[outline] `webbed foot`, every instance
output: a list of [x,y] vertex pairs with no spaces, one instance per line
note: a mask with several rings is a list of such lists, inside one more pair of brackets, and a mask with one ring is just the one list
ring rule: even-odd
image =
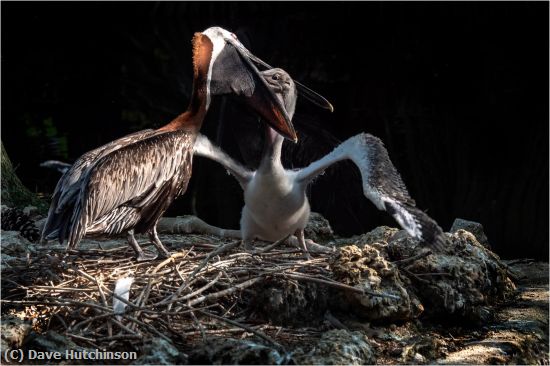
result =
[[137,253],[136,254],[136,258],[137,262],[142,262],[151,261],[156,259],[160,256],[158,254],[152,251],[148,250],[142,250],[141,252]]

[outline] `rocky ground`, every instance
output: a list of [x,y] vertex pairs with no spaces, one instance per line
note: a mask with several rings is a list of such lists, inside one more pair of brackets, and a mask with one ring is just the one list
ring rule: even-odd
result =
[[[314,214],[305,235],[330,249],[327,253],[315,253],[309,261],[291,247],[280,247],[253,256],[228,240],[209,235],[175,234],[179,229],[161,235],[161,239],[175,254],[171,260],[137,264],[132,260],[124,238],[85,240],[81,243],[81,254],[65,254],[63,247],[53,243],[43,245],[26,240],[20,231],[2,231],[2,351],[10,348],[43,350],[90,349],[97,347],[115,350],[135,350],[140,357],[133,364],[548,364],[548,264],[525,259],[502,261],[490,249],[490,243],[479,224],[458,219],[448,235],[449,253],[432,253],[421,247],[403,232],[393,228],[380,227],[368,233],[350,238],[336,238],[322,217]],[[134,279],[125,314],[113,314],[111,307],[115,283],[130,271]],[[178,291],[179,299],[173,306],[162,302]],[[188,218],[180,218],[171,226],[181,228]],[[28,216],[39,223],[39,218],[27,209]],[[211,255],[220,245],[228,250]]]

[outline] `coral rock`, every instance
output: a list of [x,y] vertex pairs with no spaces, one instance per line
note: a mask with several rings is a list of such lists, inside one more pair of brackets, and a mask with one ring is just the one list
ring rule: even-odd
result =
[[[474,235],[469,232],[460,229],[449,236],[451,243],[448,254],[432,254],[416,260],[405,268],[415,287],[416,292],[425,306],[428,313],[441,315],[452,314],[461,316],[477,322],[484,322],[491,316],[486,306],[496,300],[505,298],[516,288],[508,276],[507,268],[500,260],[498,256],[480,244]],[[406,241],[392,242],[389,246],[406,245],[409,249],[411,244]]]
[[[371,245],[366,245],[361,249],[355,245],[347,246],[340,248],[338,253],[330,260],[331,268],[337,281],[366,290],[398,296],[399,300],[357,293],[343,292],[343,298],[347,301],[340,301],[340,305],[344,309],[349,306],[348,310],[363,318],[370,320],[403,320],[416,318],[422,312],[423,308],[414,293],[408,291],[400,276],[398,268],[380,254],[384,251],[385,243],[375,243]],[[342,294],[337,297],[342,299]]]
[[10,348],[14,349],[21,348],[24,340],[32,329],[30,322],[22,320],[14,316],[3,316],[0,323],[1,347],[1,351],[3,352]]

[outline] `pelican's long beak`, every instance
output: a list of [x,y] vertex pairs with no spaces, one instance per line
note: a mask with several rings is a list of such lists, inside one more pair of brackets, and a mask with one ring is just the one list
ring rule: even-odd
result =
[[267,83],[256,66],[252,61],[259,59],[239,43],[231,42],[247,64],[250,71],[254,76],[254,90],[248,102],[257,113],[270,124],[272,128],[284,137],[294,142],[298,140],[291,118],[285,108],[281,101],[277,96],[272,86]]
[[[325,98],[316,92],[304,85],[295,80],[294,81],[298,90],[301,95],[313,103],[322,108],[327,109],[331,112],[333,112],[334,108],[332,104]],[[240,44],[234,44],[237,48],[251,60],[257,64],[267,69],[271,69],[274,68],[253,54],[245,48]],[[239,49],[239,45],[241,46]]]
[[[202,33],[212,41],[213,46],[208,71],[208,91],[207,96],[214,95],[233,95],[243,100],[263,118],[273,129],[286,138],[295,142],[297,141],[297,136],[288,113],[280,99],[276,97],[276,86],[270,86],[263,78],[257,66],[273,69],[269,65],[254,55],[239,41],[235,35],[219,27],[210,27]],[[318,105],[332,111],[333,107],[327,100],[315,92],[299,83],[295,82],[296,86],[303,96]]]
[[233,95],[246,104],[255,111],[276,131],[284,137],[292,141],[297,142],[297,136],[288,114],[280,100],[276,95],[275,87],[268,85],[252,60],[253,56],[238,40],[234,35],[218,27],[211,27],[202,33],[211,40],[213,45],[208,69],[206,74],[207,82],[207,99],[212,95]]

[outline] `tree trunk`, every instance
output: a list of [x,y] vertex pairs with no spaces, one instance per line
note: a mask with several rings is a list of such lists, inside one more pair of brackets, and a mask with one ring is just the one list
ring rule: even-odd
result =
[[26,188],[17,176],[12,164],[2,142],[0,140],[1,150],[1,198],[2,204],[12,207],[22,207],[30,205],[36,206],[41,211],[45,211],[47,208],[47,203],[39,198],[38,196]]

